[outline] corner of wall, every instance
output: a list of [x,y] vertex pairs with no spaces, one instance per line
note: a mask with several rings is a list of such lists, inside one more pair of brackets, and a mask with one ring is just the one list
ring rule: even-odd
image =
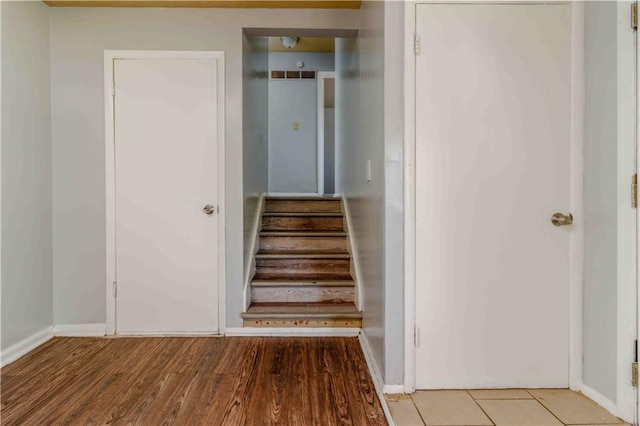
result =
[[1,29],[2,99],[2,193],[2,252],[2,335],[1,350],[17,353],[41,340],[53,323],[52,156],[50,87],[50,29],[49,8],[41,2],[16,2],[1,3]]

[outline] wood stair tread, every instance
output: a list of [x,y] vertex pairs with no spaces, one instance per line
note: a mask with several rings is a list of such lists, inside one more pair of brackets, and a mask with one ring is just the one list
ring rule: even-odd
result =
[[296,319],[300,318],[311,319],[323,319],[346,318],[361,319],[362,315],[353,303],[297,303],[281,302],[279,303],[252,303],[246,312],[242,314],[242,318],[249,319],[269,318],[276,319]]
[[264,200],[287,201],[321,201],[336,202],[340,202],[341,200],[340,198],[336,197],[311,196],[267,196]]
[[340,251],[332,252],[326,251],[322,252],[296,251],[260,251],[255,255],[256,259],[350,259],[350,253]]
[[340,198],[313,196],[277,196],[266,198],[258,240],[258,247],[254,257],[255,273],[250,283],[252,303],[242,316],[245,327],[342,327],[359,328],[362,324],[362,315],[354,304],[356,284],[351,275],[351,256],[348,250],[348,234],[345,229],[344,215]]
[[352,280],[351,274],[346,272],[342,273],[304,273],[282,272],[263,272],[257,271],[253,279],[255,281],[337,281]]
[[351,287],[355,286],[355,282],[352,280],[254,280],[250,283],[252,287]]
[[311,231],[306,230],[302,231],[261,231],[259,235],[262,237],[347,237],[347,233],[343,231]]
[[326,217],[344,217],[344,213],[332,212],[264,212],[262,216],[265,217],[321,217],[319,218]]

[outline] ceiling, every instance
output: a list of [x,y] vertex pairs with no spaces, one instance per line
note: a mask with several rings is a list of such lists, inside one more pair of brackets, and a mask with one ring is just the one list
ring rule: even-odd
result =
[[269,37],[268,48],[269,52],[302,52],[325,53],[331,53],[335,52],[335,38],[323,37],[300,37],[298,44],[290,49],[286,48],[281,41],[280,37]]
[[363,0],[43,0],[45,4],[54,7],[156,7],[179,8],[276,8],[299,9],[359,9]]

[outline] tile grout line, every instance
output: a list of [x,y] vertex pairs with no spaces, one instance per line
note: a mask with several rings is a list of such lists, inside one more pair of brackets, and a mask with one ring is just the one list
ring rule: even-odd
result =
[[563,425],[566,426],[567,426],[558,416],[543,404],[539,401],[540,400],[527,389],[524,390],[531,395],[534,399],[540,405],[546,410]]
[[414,401],[413,398],[412,394],[409,394],[410,400],[419,416],[424,426],[428,425],[427,424],[420,411]]
[[473,396],[468,389],[465,389],[465,391],[476,404],[485,415],[490,421],[492,424],[493,425],[495,426],[496,424],[486,411],[485,411],[475,398]]

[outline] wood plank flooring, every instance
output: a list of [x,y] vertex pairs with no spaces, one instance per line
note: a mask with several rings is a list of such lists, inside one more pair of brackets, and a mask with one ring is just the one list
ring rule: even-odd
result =
[[93,425],[112,424],[157,425],[164,424],[187,425],[328,425],[341,424],[364,425],[387,425],[357,338],[286,338],[164,337],[160,338],[54,338],[26,356],[1,370],[0,394],[1,404],[0,418],[2,425],[42,425],[46,424]]

